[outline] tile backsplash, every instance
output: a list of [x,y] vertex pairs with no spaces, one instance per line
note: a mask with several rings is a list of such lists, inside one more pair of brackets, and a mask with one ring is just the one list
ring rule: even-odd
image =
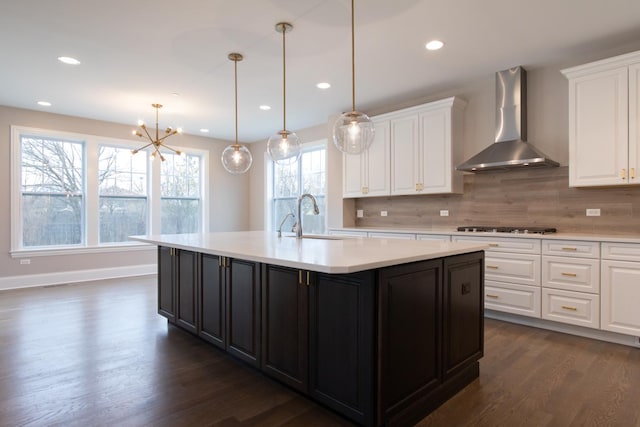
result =
[[[640,186],[575,188],[568,188],[568,167],[504,171],[491,173],[467,174],[464,178],[464,193],[452,195],[428,195],[363,198],[356,200],[355,208],[364,210],[364,217],[356,219],[356,226],[362,227],[427,228],[438,228],[470,225],[535,226],[555,227],[560,232],[611,234],[640,233]],[[586,216],[586,209],[600,209],[601,216]],[[440,210],[449,210],[449,216],[440,216]],[[381,216],[380,211],[386,211],[388,216]]]

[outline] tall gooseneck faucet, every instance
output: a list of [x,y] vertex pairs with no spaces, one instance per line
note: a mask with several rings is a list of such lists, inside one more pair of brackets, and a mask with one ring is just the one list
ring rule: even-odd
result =
[[318,215],[320,213],[315,197],[308,193],[306,193],[299,196],[297,200],[297,230],[296,235],[298,239],[302,239],[302,224],[301,205],[303,198],[308,198],[312,199],[314,211],[314,215]]

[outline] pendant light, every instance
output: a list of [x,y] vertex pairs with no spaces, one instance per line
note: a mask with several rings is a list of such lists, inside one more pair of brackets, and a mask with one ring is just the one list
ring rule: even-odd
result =
[[238,53],[230,53],[227,58],[234,62],[235,101],[235,143],[226,147],[222,154],[221,159],[224,169],[232,174],[242,174],[247,172],[250,168],[252,164],[252,156],[247,147],[238,143],[238,94],[237,71],[237,63],[243,60],[243,56]]
[[375,135],[375,128],[373,123],[367,115],[361,112],[356,111],[355,106],[355,42],[354,19],[354,0],[351,0],[351,32],[352,62],[352,111],[343,113],[336,121],[333,128],[333,137],[334,145],[341,151],[348,154],[359,154],[366,150],[372,143]]
[[277,32],[282,33],[283,51],[283,129],[270,137],[267,143],[267,151],[271,159],[275,162],[281,165],[286,165],[294,163],[298,160],[301,152],[301,145],[298,136],[293,132],[286,130],[286,53],[285,34],[293,29],[292,24],[282,22],[277,24],[275,28]]

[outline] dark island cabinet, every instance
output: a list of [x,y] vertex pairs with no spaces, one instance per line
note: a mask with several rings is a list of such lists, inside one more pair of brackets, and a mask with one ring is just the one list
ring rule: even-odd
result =
[[197,290],[196,270],[197,266],[197,256],[196,252],[164,247],[158,247],[158,312],[172,322],[193,333],[197,333],[197,321],[198,311],[196,306]]
[[200,327],[197,334],[203,339],[222,349],[226,349],[226,307],[225,303],[226,299],[226,270],[223,266],[223,260],[226,261],[224,257],[207,254],[201,254],[200,284],[199,291],[200,317]]

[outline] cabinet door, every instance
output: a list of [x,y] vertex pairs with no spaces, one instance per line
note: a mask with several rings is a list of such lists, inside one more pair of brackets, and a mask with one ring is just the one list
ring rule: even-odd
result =
[[627,66],[570,79],[569,86],[569,179],[570,186],[597,186],[626,184],[628,175],[628,70]]
[[640,263],[622,261],[602,260],[601,265],[602,274],[601,287],[601,329],[640,337],[640,310],[638,306],[640,299]]
[[177,296],[176,324],[192,333],[197,333],[198,314],[197,305],[197,277],[196,273],[197,263],[197,257],[195,252],[177,249],[174,250],[177,272],[176,270],[177,286],[176,292]]
[[226,267],[227,281],[226,285],[227,307],[227,352],[255,367],[260,367],[260,272],[258,263],[247,261],[227,258]]
[[418,183],[422,189],[421,193],[427,194],[432,193],[444,193],[451,192],[452,187],[451,111],[449,107],[448,109],[435,110],[420,114],[420,144],[419,144],[421,164],[419,174],[420,178]]
[[374,401],[374,365],[375,346],[374,341],[375,273],[370,271],[345,275],[334,275],[317,273],[315,281],[309,289],[309,379],[310,383],[309,392],[313,398],[345,416],[363,425],[373,425]]
[[358,155],[343,154],[343,197],[347,198],[350,197],[362,197],[366,186],[364,179],[365,157],[365,153]]
[[225,325],[226,325],[225,317],[226,313],[225,306],[225,271],[222,267],[222,257],[214,255],[205,254],[201,254],[200,287],[199,299],[201,320],[200,321],[199,336],[209,342],[222,349],[225,349],[226,343]]
[[168,247],[158,246],[158,313],[167,318],[171,323],[175,322],[175,281],[173,263],[173,249]]
[[375,138],[366,153],[365,184],[368,189],[367,196],[382,196],[390,194],[390,182],[391,178],[390,169],[390,130],[388,121],[375,122]]
[[381,419],[389,419],[418,400],[426,396],[441,384],[442,375],[440,354],[442,347],[441,325],[442,313],[442,261],[438,259],[380,269],[379,273],[378,340],[380,375],[379,382],[380,386],[378,403]]
[[311,280],[311,272],[271,265],[263,265],[262,284],[262,370],[267,374],[300,391],[306,392],[308,387],[308,290]]
[[629,168],[630,172],[629,177],[630,183],[635,184],[640,184],[640,176],[638,176],[640,165],[640,62],[629,66]]
[[476,361],[483,356],[484,331],[483,286],[484,279],[483,264],[483,252],[445,258],[444,271],[443,355],[444,373],[445,380]]
[[391,194],[416,194],[416,185],[418,181],[419,172],[418,125],[418,114],[412,114],[406,117],[393,119],[390,121],[391,131]]

